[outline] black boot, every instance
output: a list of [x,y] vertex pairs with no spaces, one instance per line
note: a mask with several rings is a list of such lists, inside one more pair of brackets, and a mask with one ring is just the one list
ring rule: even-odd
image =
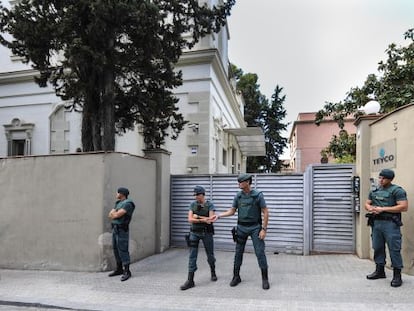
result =
[[128,264],[124,266],[124,271],[122,277],[121,276],[121,281],[125,281],[127,280],[131,277],[131,273],[129,269],[129,264]]
[[195,286],[194,279],[194,272],[189,272],[188,274],[188,278],[186,282],[179,288],[182,290],[186,290]]
[[117,267],[116,270],[115,270],[108,275],[110,277],[111,277],[123,274],[123,272],[122,263],[117,263]]
[[213,266],[210,267],[211,271],[211,281],[217,281],[217,275],[216,277],[215,267]]
[[240,274],[239,275],[240,269],[234,269],[233,278],[231,282],[230,281],[230,286],[233,287],[238,285],[241,281]]
[[268,270],[267,268],[265,269],[261,269],[262,277],[262,288],[266,290],[270,288],[270,286],[268,280]]
[[381,265],[377,264],[376,266],[376,270],[372,273],[366,276],[367,278],[368,279],[373,280],[382,278],[386,278],[384,267],[385,266]]
[[401,273],[401,269],[394,268],[393,273],[393,278],[391,282],[391,286],[394,287],[398,287],[402,285]]

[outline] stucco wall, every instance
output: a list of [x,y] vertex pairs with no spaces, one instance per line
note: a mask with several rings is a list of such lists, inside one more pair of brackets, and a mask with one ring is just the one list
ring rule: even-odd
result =
[[155,160],[118,153],[81,153],[65,155],[6,158],[0,159],[0,214],[0,268],[88,271],[100,271],[112,268],[114,261],[111,244],[110,223],[106,215],[113,206],[117,187],[122,186],[129,187],[130,197],[137,204],[130,228],[130,248],[133,262],[156,252],[155,247],[156,165]]
[[[366,220],[362,218],[365,214],[364,205],[371,185],[370,178],[373,178],[376,182],[381,167],[374,165],[374,160],[382,157],[377,153],[378,147],[383,148],[383,155],[387,156],[392,155],[396,158],[391,162],[384,162],[381,168],[389,168],[394,170],[395,176],[393,183],[402,186],[407,192],[409,207],[407,212],[402,213],[402,219],[404,224],[401,229],[403,237],[402,244],[402,253],[405,273],[414,274],[414,208],[412,203],[414,198],[414,190],[412,186],[414,183],[414,175],[412,169],[413,164],[412,155],[414,151],[414,141],[412,138],[412,121],[414,118],[414,105],[407,105],[389,114],[383,116],[374,121],[369,121],[370,125],[368,131],[362,121],[358,127],[357,137],[361,142],[367,140],[368,144],[357,144],[357,152],[359,159],[357,162],[357,170],[361,178],[361,220],[358,225],[362,227],[356,230],[361,234],[357,239],[357,244],[360,242],[359,255],[365,255],[369,248],[369,257],[373,259],[373,254],[371,244],[366,244],[366,235],[369,235],[370,231],[366,226]],[[387,144],[390,141],[395,141],[395,148],[389,148]],[[391,264],[390,258],[387,258],[387,265]]]
[[[371,147],[378,145],[396,138],[396,146],[395,155],[396,159],[395,164],[389,167],[395,171],[395,177],[392,183],[402,186],[407,192],[409,204],[409,210],[401,215],[404,224],[401,229],[403,237],[402,252],[404,263],[404,271],[414,275],[414,210],[413,206],[414,192],[412,185],[414,185],[413,162],[414,141],[412,137],[412,120],[414,120],[414,104],[396,111],[371,124]],[[371,178],[377,178],[379,171],[372,167],[372,161],[379,156],[375,154],[371,154]],[[391,263],[389,259],[386,262]]]

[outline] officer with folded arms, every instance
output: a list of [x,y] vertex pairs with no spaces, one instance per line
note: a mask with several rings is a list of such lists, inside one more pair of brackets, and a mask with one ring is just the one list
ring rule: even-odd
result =
[[398,287],[402,285],[401,272],[403,266],[403,262],[401,254],[401,233],[400,226],[402,226],[401,217],[401,212],[406,212],[408,209],[408,202],[406,192],[403,188],[391,183],[395,176],[394,171],[387,169],[383,169],[379,174],[379,187],[369,193],[369,197],[365,204],[365,208],[369,213],[369,221],[372,231],[372,246],[374,250],[374,259],[376,266],[376,270],[372,273],[367,275],[367,279],[372,280],[386,278],[384,267],[386,263],[386,250],[385,245],[387,245],[389,250],[393,271],[393,278],[391,282],[391,287]]
[[112,244],[117,266],[115,270],[108,275],[111,277],[121,275],[121,281],[126,281],[132,276],[129,268],[130,264],[129,243],[129,226],[135,207],[134,202],[128,198],[129,194],[129,190],[124,187],[117,188],[115,207],[109,212],[108,216],[111,220],[112,230]]

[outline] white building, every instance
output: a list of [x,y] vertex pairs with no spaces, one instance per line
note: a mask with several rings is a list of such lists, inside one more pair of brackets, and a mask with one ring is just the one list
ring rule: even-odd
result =
[[[236,173],[245,171],[246,156],[264,155],[265,151],[263,134],[259,128],[246,128],[243,116],[244,107],[242,98],[235,90],[234,84],[230,81],[228,73],[229,64],[228,55],[229,30],[225,26],[220,33],[210,35],[204,38],[190,51],[185,51],[176,67],[183,72],[183,85],[176,89],[175,94],[179,99],[180,112],[189,123],[177,140],[166,141],[165,149],[171,152],[171,174],[199,173]],[[74,153],[81,145],[81,113],[65,111],[63,100],[56,96],[53,88],[41,88],[32,80],[36,73],[30,66],[24,64],[5,47],[0,46],[0,157],[20,155],[39,155],[61,153]],[[134,130],[116,138],[116,151],[125,152],[143,156],[144,143],[138,127]],[[218,0],[209,0],[215,4]]]

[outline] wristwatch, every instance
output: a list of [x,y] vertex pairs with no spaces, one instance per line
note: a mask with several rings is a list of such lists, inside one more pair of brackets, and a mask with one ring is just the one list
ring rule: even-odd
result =
[[266,227],[262,227],[262,230],[267,231],[267,228]]

